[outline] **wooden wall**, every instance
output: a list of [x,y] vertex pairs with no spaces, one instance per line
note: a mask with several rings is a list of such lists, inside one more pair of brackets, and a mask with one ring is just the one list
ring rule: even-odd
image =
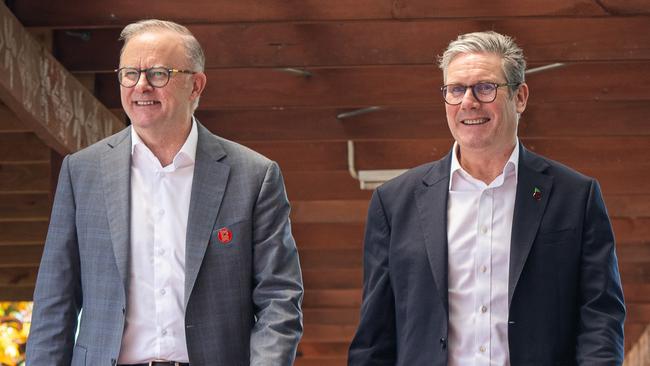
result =
[[31,299],[38,264],[40,260],[50,212],[51,176],[51,150],[32,132],[4,105],[0,103],[0,252],[0,299],[5,300],[14,300]]
[[[450,40],[463,32],[492,29],[514,36],[525,51],[531,67],[562,61],[565,67],[529,75],[530,104],[521,121],[520,134],[525,146],[600,179],[618,241],[618,252],[628,308],[626,331],[628,349],[650,321],[650,138],[650,6],[645,0],[550,0],[494,1],[485,4],[467,0],[450,2],[426,0],[356,0],[250,1],[200,0],[181,4],[171,0],[139,7],[126,0],[96,1],[14,1],[12,10],[26,27],[53,30],[54,54],[71,71],[95,75],[95,92],[102,102],[119,113],[118,85],[112,70],[118,65],[118,36],[121,26],[135,19],[150,17],[173,19],[189,26],[206,50],[208,86],[196,116],[214,132],[247,145],[278,161],[283,171],[293,209],[292,217],[305,277],[305,335],[299,350],[299,365],[344,365],[347,347],[357,323],[360,302],[362,234],[370,191],[361,191],[347,172],[346,140],[353,139],[357,148],[356,166],[361,169],[408,168],[443,156],[453,143],[446,126],[443,103],[438,92],[442,76],[432,62]],[[17,218],[10,224],[0,221],[2,243],[25,242],[33,250],[27,271],[3,268],[0,290],[4,297],[26,297],[33,280],[33,257],[38,256],[46,223],[41,212],[47,208],[45,174],[41,172],[23,188],[29,192],[12,195],[0,202],[0,213]],[[0,177],[33,174],[30,164],[1,163]],[[336,114],[370,106],[382,106],[381,111],[337,121]],[[287,66],[310,71],[310,78],[281,70]],[[30,255],[23,254],[2,261],[15,267]],[[38,225],[22,227],[21,216],[38,217]],[[10,278],[24,285],[24,292],[6,287]],[[25,132],[13,132],[8,140],[31,139]],[[27,160],[47,161],[45,150]],[[19,149],[18,160],[33,150]]]

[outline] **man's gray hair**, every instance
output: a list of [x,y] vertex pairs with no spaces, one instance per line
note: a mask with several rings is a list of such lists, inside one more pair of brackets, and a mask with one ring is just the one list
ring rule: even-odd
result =
[[166,30],[174,32],[182,36],[188,59],[195,69],[192,71],[203,72],[205,65],[205,56],[203,50],[198,41],[190,31],[186,27],[174,22],[155,19],[146,19],[127,25],[121,32],[119,40],[124,41],[124,44],[120,52],[121,56],[127,43],[136,36],[150,31],[161,30]]
[[[511,37],[492,31],[486,31],[482,32],[476,32],[459,35],[457,39],[451,42],[448,46],[443,55],[438,58],[440,70],[441,68],[446,81],[447,67],[455,57],[462,54],[479,53],[490,53],[499,56],[502,60],[502,69],[506,79],[507,83],[521,83],[525,82],[525,76],[526,62],[524,56],[523,51],[515,42]],[[510,90],[515,91],[517,86],[511,86]]]

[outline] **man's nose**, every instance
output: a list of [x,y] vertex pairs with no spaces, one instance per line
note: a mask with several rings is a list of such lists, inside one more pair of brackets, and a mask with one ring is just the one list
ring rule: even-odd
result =
[[150,84],[146,76],[146,72],[144,71],[140,71],[140,75],[137,84],[136,82],[135,88],[140,91],[143,90],[149,90],[153,88]]
[[461,101],[461,108],[464,109],[475,109],[479,107],[480,106],[480,102],[476,99],[474,95],[471,87],[467,87],[469,88],[466,88],[465,93]]

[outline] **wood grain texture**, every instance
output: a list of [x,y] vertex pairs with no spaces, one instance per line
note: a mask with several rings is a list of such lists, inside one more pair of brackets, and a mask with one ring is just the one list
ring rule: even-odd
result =
[[46,236],[48,225],[48,221],[0,221],[0,245],[11,243],[26,242],[44,242]]
[[[446,2],[423,0],[307,0],[299,2],[198,0],[184,7],[171,0],[161,0],[145,11],[123,0],[109,2],[25,0],[11,3],[18,18],[38,31],[53,32],[54,52],[69,70],[80,71],[114,115],[123,120],[115,74],[108,72],[118,65],[118,30],[129,21],[152,16],[186,23],[206,48],[208,84],[196,117],[216,134],[245,144],[277,161],[282,168],[292,209],[292,225],[302,264],[305,286],[305,334],[299,348],[297,366],[345,365],[347,348],[356,328],[361,300],[363,236],[370,191],[362,191],[347,170],[347,140],[355,140],[357,169],[407,168],[445,156],[452,144],[439,91],[442,79],[433,59],[458,32],[492,29],[513,35],[525,51],[530,67],[563,61],[567,66],[526,76],[532,96],[519,124],[519,134],[526,147],[599,179],[616,236],[619,263],[629,314],[625,327],[628,350],[650,320],[650,178],[649,174],[650,128],[646,118],[650,113],[650,46],[650,8],[645,0],[522,0],[515,6],[507,0],[478,4],[473,0]],[[30,299],[50,209],[48,197],[61,159],[49,158],[10,111],[0,108],[0,178],[10,179],[0,185],[0,245],[13,251],[7,259],[0,259],[0,296],[15,299]],[[369,106],[380,106],[381,110],[339,121],[337,114]],[[308,70],[313,75],[306,79],[278,69],[289,66]],[[25,163],[43,160],[52,161],[52,168]]]
[[17,192],[24,191],[37,191],[48,192],[50,188],[49,184],[50,174],[50,170],[49,162],[35,162],[33,163],[0,163],[0,192],[7,191]]
[[0,132],[0,163],[7,162],[22,162],[26,161],[33,162],[48,162],[50,157],[50,149],[44,144],[40,138],[33,133],[29,132]]
[[[435,55],[460,33],[489,29],[515,36],[526,52],[528,63],[574,62],[583,61],[650,60],[650,33],[642,31],[650,27],[650,18],[605,17],[601,18],[568,18],[560,21],[556,18],[497,20],[442,20],[346,22],[219,24],[196,25],[189,27],[204,48],[207,69],[243,67],[291,67],[430,64],[435,61]],[[83,39],[67,30],[55,31],[54,40],[57,57],[67,69],[77,72],[104,72],[116,69],[120,47],[119,28],[83,30],[91,39]]]
[[634,0],[629,4],[622,0],[606,0],[607,8],[600,7],[594,0],[550,0],[541,2],[534,0],[521,0],[514,6],[507,0],[497,0],[490,2],[489,6],[478,6],[473,0],[461,0],[453,2],[433,2],[425,0],[306,0],[289,4],[281,0],[258,1],[244,0],[234,2],[225,0],[201,0],[193,1],[190,6],[180,6],[173,0],[161,0],[156,3],[156,9],[135,6],[127,0],[101,1],[94,2],[79,0],[66,1],[62,0],[43,2],[36,0],[25,0],[12,3],[12,10],[25,26],[74,28],[82,27],[112,26],[125,24],[154,16],[163,19],[173,19],[184,24],[201,23],[285,21],[385,19],[413,19],[426,18],[564,16],[602,16],[610,14],[647,14],[648,10],[642,0]]
[[[206,110],[199,108],[196,115],[200,122],[216,134],[239,142],[272,141],[306,141],[387,140],[449,138],[450,134],[447,125],[442,99],[436,100],[437,95],[432,95],[431,102],[423,106],[386,107],[381,110],[340,121],[336,116],[351,109],[330,109],[317,106],[297,108],[235,109]],[[604,137],[625,136],[650,136],[650,126],[645,119],[650,113],[650,103],[643,101],[628,101],[536,102],[534,93],[519,124],[519,137],[575,137],[600,136]]]
[[47,190],[42,192],[8,193],[0,192],[0,221],[5,221],[9,222],[18,221],[42,221],[47,222],[50,214],[50,203]]
[[[273,69],[213,69],[207,71],[208,82],[199,107],[202,110],[233,108],[270,108],[303,107],[317,105],[324,107],[352,109],[369,106],[420,106],[433,104],[440,105],[439,89],[442,84],[441,74],[433,65],[423,66],[397,66],[314,68],[312,77],[307,79]],[[650,85],[650,75],[647,71],[650,62],[631,62],[575,63],[543,73],[529,75],[527,79],[531,92],[531,99],[537,103],[598,100],[638,102],[650,100],[646,85]],[[119,89],[114,73],[97,74],[96,86],[99,99],[110,108],[120,108]]]
[[3,3],[0,7],[0,18],[3,24],[2,42],[0,42],[0,56],[3,60],[0,71],[5,77],[0,78],[0,99],[33,131],[50,147],[62,153],[73,152],[111,134],[119,128],[120,122],[53,57],[51,53],[36,40],[19,22]]
[[30,130],[25,127],[15,115],[11,109],[3,103],[0,103],[0,132],[26,132]]

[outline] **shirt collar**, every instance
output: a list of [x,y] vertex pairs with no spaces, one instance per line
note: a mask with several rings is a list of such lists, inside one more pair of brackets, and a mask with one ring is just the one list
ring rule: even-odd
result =
[[[178,168],[193,164],[195,161],[198,139],[198,130],[195,118],[192,115],[192,123],[190,132],[184,144],[174,158],[172,164],[177,168]],[[131,142],[131,153],[133,157],[136,147],[142,148],[151,153],[150,150],[142,140],[132,125],[131,128],[132,135]]]
[[[453,181],[456,177],[456,173],[463,174],[467,177],[471,177],[471,175],[463,169],[459,162],[458,157],[457,151],[459,147],[457,142],[454,142],[452,153],[450,171],[449,190],[453,189],[452,188]],[[514,176],[516,181],[518,177],[519,147],[519,141],[517,137],[515,146],[509,158],[506,162],[503,169],[502,173],[503,177],[514,170]]]

